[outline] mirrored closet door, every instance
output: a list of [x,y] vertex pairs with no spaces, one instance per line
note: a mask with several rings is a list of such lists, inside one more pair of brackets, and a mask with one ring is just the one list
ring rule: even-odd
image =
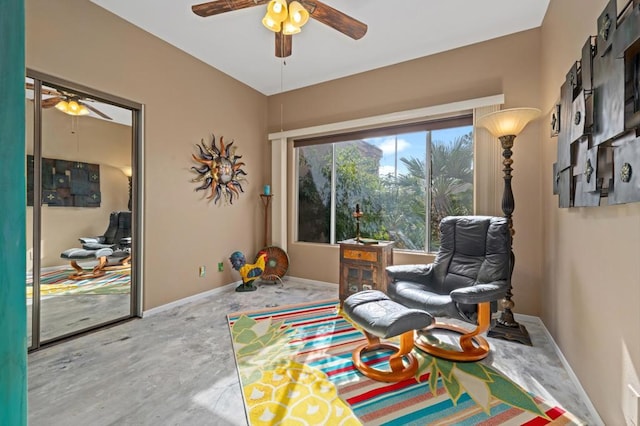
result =
[[33,71],[27,71],[26,83],[27,245],[27,269],[26,274],[29,348],[33,350],[51,343],[135,317],[139,311],[139,252],[137,187],[139,171],[138,158],[141,130],[141,105]]

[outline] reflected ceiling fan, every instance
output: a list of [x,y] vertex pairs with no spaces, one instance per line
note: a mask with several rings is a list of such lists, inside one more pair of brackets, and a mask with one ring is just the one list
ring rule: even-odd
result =
[[355,40],[362,38],[367,33],[367,25],[317,0],[299,0],[295,1],[285,0],[216,0],[192,6],[192,11],[202,17],[206,17],[246,8],[267,4],[267,12],[262,22],[266,27],[275,32],[275,55],[282,58],[290,56],[292,52],[292,34],[300,32],[300,28],[306,21],[310,17],[334,29]]
[[[41,105],[44,109],[53,107],[69,115],[76,116],[88,115],[90,111],[107,120],[112,120],[111,117],[99,110],[89,103],[91,100],[63,90],[54,90],[45,88],[41,88],[41,94],[52,96],[41,100]],[[31,90],[35,89],[32,83],[26,83],[26,88]]]

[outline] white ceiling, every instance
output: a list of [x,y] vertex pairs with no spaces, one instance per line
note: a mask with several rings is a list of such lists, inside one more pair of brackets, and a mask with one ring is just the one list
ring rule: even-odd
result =
[[102,7],[266,95],[279,93],[464,46],[540,26],[550,0],[323,0],[329,5],[367,24],[369,32],[361,39],[356,41],[313,19],[304,26],[301,33],[293,36],[292,55],[284,61],[275,57],[274,34],[262,26],[261,20],[266,10],[266,4],[204,18],[195,15],[191,10],[191,6],[207,0],[90,0]]

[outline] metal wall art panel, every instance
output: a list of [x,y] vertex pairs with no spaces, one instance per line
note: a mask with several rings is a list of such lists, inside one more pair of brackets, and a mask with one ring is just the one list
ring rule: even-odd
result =
[[614,172],[613,177],[614,181],[613,188],[613,192],[609,193],[608,200],[609,204],[620,204],[640,201],[640,139],[636,139],[629,141],[624,141],[619,144],[614,144],[613,148]]
[[559,195],[559,207],[577,207],[599,206],[601,198],[608,197],[607,204],[619,204],[640,201],[640,139],[635,135],[640,135],[640,0],[629,0],[618,15],[616,0],[610,0],[597,20],[597,34],[588,38],[579,53],[581,59],[572,65],[560,90],[560,100],[550,114],[550,134],[557,137],[557,161],[554,165],[553,193]]
[[588,158],[588,152],[589,138],[584,138],[574,143],[576,154],[575,166],[573,172],[575,188],[573,207],[580,207],[599,206],[600,202],[600,193],[594,190],[590,191],[588,181],[595,180],[595,169]]
[[558,179],[558,187],[559,203],[559,207],[564,208],[572,207],[573,199],[573,186],[572,188],[573,179],[571,167],[567,168],[567,169],[560,171]]

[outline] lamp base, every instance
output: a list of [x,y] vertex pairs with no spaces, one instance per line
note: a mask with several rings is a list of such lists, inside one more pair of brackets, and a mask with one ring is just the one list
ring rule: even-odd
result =
[[498,320],[494,324],[488,331],[487,336],[489,337],[518,342],[526,345],[533,346],[529,334],[524,325],[518,323],[514,321],[508,325]]

